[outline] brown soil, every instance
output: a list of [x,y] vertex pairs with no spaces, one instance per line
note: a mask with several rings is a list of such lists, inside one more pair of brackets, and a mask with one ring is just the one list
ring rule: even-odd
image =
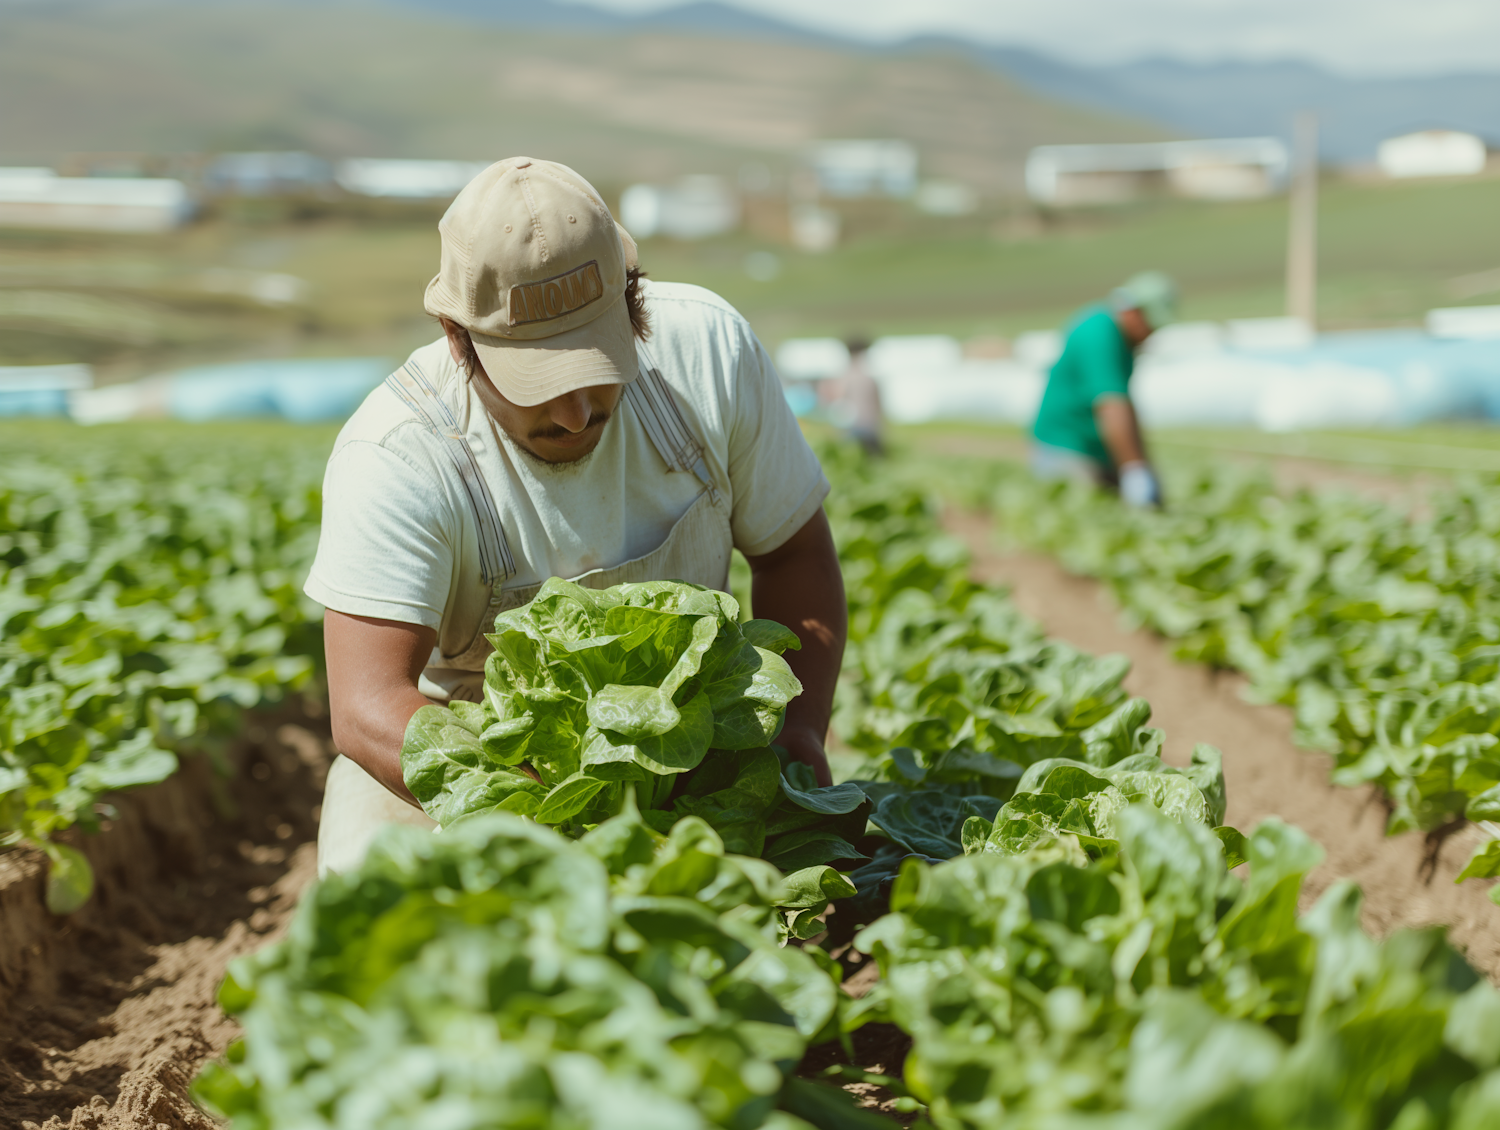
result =
[[974,554],[976,580],[1010,587],[1019,609],[1039,622],[1047,633],[1094,654],[1124,653],[1132,662],[1125,688],[1153,704],[1152,724],[1166,730],[1166,760],[1184,765],[1196,743],[1204,741],[1223,750],[1230,824],[1246,830],[1272,814],[1310,833],[1326,850],[1326,860],[1312,872],[1303,894],[1308,904],[1341,877],[1356,880],[1365,891],[1364,924],[1377,937],[1399,928],[1436,924],[1448,927],[1452,941],[1478,970],[1500,983],[1500,909],[1488,899],[1486,879],[1453,883],[1484,834],[1469,824],[1426,835],[1415,832],[1386,837],[1387,806],[1376,788],[1348,789],[1329,782],[1332,758],[1293,745],[1291,710],[1245,702],[1243,676],[1174,661],[1167,642],[1152,633],[1121,629],[1117,609],[1099,582],[1068,575],[1053,559],[1041,555],[998,551],[992,544],[988,519],[950,514],[949,529],[964,538]]
[[[876,1082],[865,1081],[860,1075],[900,1079],[906,1057],[912,1046],[912,1038],[892,1024],[870,1023],[851,1034],[849,1055],[838,1041],[829,1042],[809,1050],[796,1072],[803,1077],[823,1080],[839,1085],[852,1096],[860,1108],[885,1115],[898,1125],[909,1126],[916,1120],[917,1113],[896,1110],[897,1094]],[[841,1073],[839,1068],[850,1068],[848,1075]]]
[[[836,1083],[849,1093],[860,1108],[882,1114],[903,1127],[916,1122],[917,1113],[897,1110],[898,1093],[879,1083],[867,1080],[869,1076],[884,1076],[888,1080],[902,1078],[906,1059],[914,1041],[892,1023],[869,1023],[851,1033],[847,1050],[841,1041],[826,1042],[808,1050],[798,1068],[797,1075]],[[843,967],[843,988],[853,998],[863,998],[880,978],[877,963],[848,944],[830,951]]]
[[119,814],[98,834],[73,837],[95,866],[98,887],[88,905],[67,918],[52,917],[43,906],[45,863],[36,853],[17,850],[0,859],[0,1130],[205,1130],[218,1125],[193,1106],[186,1092],[194,1073],[237,1035],[237,1026],[220,1012],[214,997],[228,961],[261,947],[285,930],[299,893],[314,875],[316,811],[330,754],[326,721],[291,708],[249,716],[243,734],[226,752],[233,776],[217,774],[204,755],[187,758],[180,773],[160,785],[111,798]]

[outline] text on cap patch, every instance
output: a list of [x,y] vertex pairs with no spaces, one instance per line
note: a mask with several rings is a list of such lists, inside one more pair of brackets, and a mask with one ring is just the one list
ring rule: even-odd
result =
[[536,283],[518,284],[511,288],[509,302],[509,324],[513,326],[547,321],[567,315],[600,298],[604,290],[597,260],[592,260],[568,272]]

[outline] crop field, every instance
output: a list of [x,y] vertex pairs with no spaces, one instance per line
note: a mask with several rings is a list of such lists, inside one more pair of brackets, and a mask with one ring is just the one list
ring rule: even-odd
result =
[[[1368,491],[1280,485],[1265,472],[1165,445],[1170,511],[1134,515],[1093,494],[1036,485],[1002,457],[1006,434],[913,429],[881,463],[819,436],[850,605],[850,640],[834,718],[835,785],[822,788],[774,746],[782,709],[799,688],[779,655],[793,639],[732,599],[664,582],[596,594],[558,582],[502,621],[483,703],[424,707],[407,732],[404,775],[442,833],[390,829],[357,873],[313,882],[316,809],[330,758],[317,612],[299,593],[317,533],[326,429],[151,426],[87,431],[7,426],[0,437],[0,844],[0,1126],[131,1127],[258,1128],[443,1126],[821,1128],[1486,1127],[1500,1122],[1500,910],[1488,900],[1500,856],[1486,824],[1500,817],[1498,514],[1489,481],[1438,471],[1414,507]],[[1311,437],[1330,458],[1379,437]],[[1121,635],[1103,591],[1136,629]]]

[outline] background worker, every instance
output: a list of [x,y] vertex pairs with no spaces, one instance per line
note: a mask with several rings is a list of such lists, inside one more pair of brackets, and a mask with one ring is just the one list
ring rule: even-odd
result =
[[869,342],[861,337],[853,337],[846,342],[849,358],[848,368],[833,384],[833,399],[830,410],[835,421],[871,456],[883,455],[883,415],[879,387],[868,367]]
[[1132,506],[1161,506],[1160,486],[1147,454],[1128,389],[1137,350],[1153,332],[1176,319],[1177,291],[1168,276],[1152,270],[1133,277],[1112,293],[1107,303],[1084,308],[1069,325],[1062,354],[1051,369],[1033,428],[1032,470],[1039,477],[1047,479],[1075,478],[1118,489],[1121,498]]
[[324,625],[333,736],[341,755],[330,770],[319,830],[319,871],[342,871],[357,866],[380,826],[391,821],[433,828],[404,785],[399,755],[408,721],[428,701],[479,700],[495,615],[529,601],[545,579],[557,575],[597,589],[625,582],[678,579],[727,590],[731,550],[738,547],[751,565],[753,614],[789,625],[803,645],[787,659],[805,689],[788,709],[778,743],[829,784],[824,742],[845,639],[846,607],[840,569],[822,503],[830,486],[795,422],[770,359],[746,322],[722,298],[694,286],[644,282],[633,246],[592,186],[570,168],[549,162],[515,157],[488,167],[459,194],[440,222],[441,264],[424,297],[427,312],[440,320],[444,335],[418,351],[357,410],[336,441],[325,476],[322,535],[305,591],[327,608]]

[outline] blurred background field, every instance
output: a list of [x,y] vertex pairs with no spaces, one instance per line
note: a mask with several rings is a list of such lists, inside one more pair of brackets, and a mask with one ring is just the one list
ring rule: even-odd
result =
[[[1244,428],[1160,428],[1151,430],[1150,443],[1165,466],[1192,466],[1227,460],[1277,469],[1287,486],[1328,484],[1374,490],[1395,499],[1402,484],[1431,485],[1458,475],[1500,473],[1500,432],[1485,424],[1447,422],[1398,432],[1323,430],[1276,436]],[[167,419],[101,425],[86,434],[106,447],[127,444],[145,449],[182,451],[188,460],[193,452],[233,446],[252,452],[290,443],[312,450],[332,450],[338,424],[304,425],[275,420],[192,423]],[[1022,462],[1026,458],[1026,428],[1014,424],[940,422],[891,426],[888,438],[893,451]],[[78,426],[68,420],[0,420],[0,450],[13,457],[48,456],[79,439]],[[812,420],[803,427],[813,440],[836,438],[838,429]]]
[[[1285,202],[1276,198],[1229,204],[1163,200],[1076,213],[1048,213],[1014,201],[997,201],[972,217],[926,217],[904,202],[870,202],[853,212],[843,244],[817,255],[740,232],[694,242],[657,238],[641,241],[642,264],[654,278],[696,283],[718,291],[745,313],[770,347],[793,336],[852,333],[948,333],[964,338],[1054,327],[1079,305],[1099,298],[1143,262],[1168,270],[1182,282],[1185,319],[1273,316],[1282,310]],[[179,231],[136,235],[14,230],[0,232],[0,364],[91,362],[111,376],[135,375],[170,365],[252,356],[386,354],[397,358],[436,335],[420,301],[437,262],[437,208],[420,204],[343,210],[329,203],[312,216],[238,215],[227,208]],[[1453,282],[1500,265],[1500,179],[1435,184],[1329,183],[1322,196],[1320,304],[1327,327],[1419,325],[1425,310],[1454,302]],[[257,298],[253,287],[265,277],[297,280],[289,300]],[[775,257],[775,276],[761,281],[746,272],[747,259],[758,253]]]
[[[1276,317],[1287,312],[1287,170],[1237,199],[1188,199],[1149,177],[1111,201],[1073,207],[1028,190],[1027,160],[1041,148],[1257,134],[1277,146],[1291,137],[1292,110],[1315,110],[1320,122],[1316,308],[1318,331],[1421,328],[1431,308],[1494,303],[1500,293],[1500,166],[1493,160],[1463,176],[1392,178],[1375,161],[1382,138],[1432,127],[1500,138],[1500,76],[1469,65],[1362,74],[1284,57],[1185,60],[1159,54],[1095,62],[957,32],[879,36],[810,11],[800,23],[772,17],[773,4],[652,6],[416,0],[291,5],[94,0],[59,6],[0,0],[0,203],[9,173],[52,170],[70,182],[175,181],[187,187],[185,216],[151,232],[47,230],[0,219],[0,368],[85,363],[100,386],[224,362],[401,357],[437,333],[421,302],[438,257],[436,222],[456,187],[421,198],[350,186],[350,162],[449,160],[458,170],[518,152],[569,162],[590,178],[640,239],[643,265],[654,278],[701,283],[744,311],[770,349],[802,337],[952,335],[971,359],[1008,358],[1020,334],[1051,329],[1138,269],[1156,267],[1178,278],[1188,322]],[[843,138],[911,157],[903,180],[849,192],[830,186],[818,154]],[[624,203],[637,190],[730,209],[686,238],[650,233]],[[302,171],[276,184],[244,180],[244,169],[289,157]]]

